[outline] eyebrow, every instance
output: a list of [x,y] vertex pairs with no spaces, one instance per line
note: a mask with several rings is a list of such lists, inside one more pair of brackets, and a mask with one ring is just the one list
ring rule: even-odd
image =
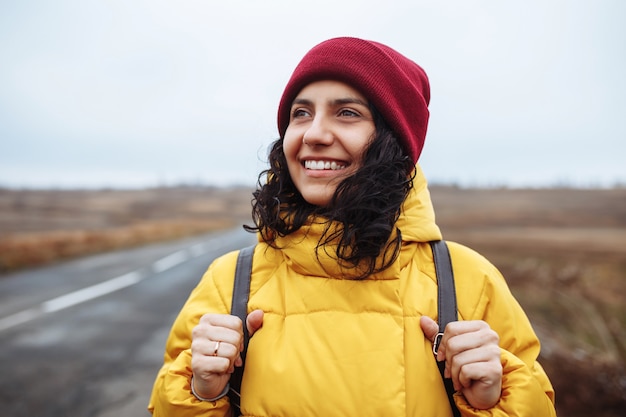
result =
[[338,105],[345,104],[358,104],[364,106],[369,106],[367,102],[358,98],[353,98],[349,97],[349,98],[338,99],[333,101],[334,104],[340,104]]
[[[356,104],[368,107],[369,105],[367,102],[358,98],[347,97],[345,98],[335,99],[329,101],[329,104],[336,106],[348,104]],[[313,101],[305,98],[295,98],[291,105],[297,105],[295,104],[304,105],[312,105]]]

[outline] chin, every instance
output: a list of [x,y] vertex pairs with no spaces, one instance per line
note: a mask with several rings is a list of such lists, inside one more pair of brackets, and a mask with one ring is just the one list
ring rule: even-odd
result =
[[308,197],[304,196],[305,200],[310,204],[321,207],[325,207],[326,206],[330,203],[331,199],[330,197]]
[[324,192],[306,192],[302,193],[303,198],[310,204],[321,207],[327,206],[331,201],[333,196],[333,192],[328,192],[328,190],[324,190]]

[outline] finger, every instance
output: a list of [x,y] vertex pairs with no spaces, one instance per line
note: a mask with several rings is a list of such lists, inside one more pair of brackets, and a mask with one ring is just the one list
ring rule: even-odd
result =
[[235,331],[242,331],[242,323],[240,319],[236,316],[231,315],[227,314],[213,314],[209,313],[202,316],[199,324],[203,324],[212,326],[217,327],[222,327],[234,330]]
[[205,381],[213,380],[217,377],[229,376],[237,365],[241,366],[241,358],[239,354],[239,347],[228,343],[218,342],[200,339],[192,341],[192,353],[191,364],[193,372]]
[[471,362],[464,365],[460,368],[458,377],[459,383],[462,387],[467,388],[475,384],[480,384],[484,388],[488,388],[495,385],[500,384],[502,373],[502,366],[500,361],[488,360],[490,361]]
[[[238,355],[235,360],[233,364],[236,367],[241,367],[243,365],[243,361],[240,355]],[[233,369],[234,371],[234,368]]]
[[202,379],[206,379],[213,374],[218,375],[229,373],[231,366],[231,360],[228,358],[218,356],[196,355],[192,355],[191,363],[192,369],[194,372],[201,376]]
[[482,321],[466,321],[462,322],[458,321],[449,323],[446,327],[441,343],[445,347],[446,355],[446,359],[450,359],[450,357],[466,350],[477,348],[481,346],[492,345],[497,345],[499,341],[498,334],[490,328],[488,324]]
[[239,353],[239,345],[234,344],[220,341],[207,341],[203,343],[203,351],[208,354],[204,356],[224,357],[233,360]]
[[476,373],[482,369],[486,372],[498,367],[501,369],[500,358],[500,350],[498,346],[494,344],[480,346],[477,348],[465,350],[459,353],[452,355],[450,359],[446,360],[446,366],[453,381],[456,390],[460,390],[461,386],[466,387],[470,386],[473,380],[477,380],[488,375]]
[[263,324],[264,314],[263,310],[253,310],[247,317],[246,322],[250,337],[257,331],[257,330],[261,328]]
[[437,322],[430,318],[431,317],[423,316],[420,319],[420,326],[426,338],[432,341],[433,339],[439,331]]
[[229,343],[204,339],[193,339],[191,345],[192,358],[200,357],[213,358],[224,358],[230,363],[234,363],[239,355],[239,344],[234,345]]
[[[203,328],[201,324],[192,330],[192,353],[207,355],[209,356],[213,354],[217,342],[221,342],[222,346],[219,351],[229,353],[231,349],[226,345],[232,345],[238,351],[239,347],[240,347],[243,335],[231,329],[217,327]],[[220,356],[226,356],[224,353]]]
[[238,317],[226,314],[206,314],[201,317],[198,325],[192,330],[192,338],[204,338],[217,341],[223,341],[236,344],[243,334],[241,321]]
[[473,320],[471,321],[455,321],[448,323],[445,329],[445,337],[446,339],[454,337],[463,334],[476,332],[487,331],[491,330],[488,324],[481,320]]
[[445,359],[446,365],[444,376],[453,380],[456,389],[460,388],[459,375],[460,366],[472,360],[477,361],[489,360],[484,357],[460,356],[462,353],[471,351],[474,356],[482,350],[475,351],[480,348],[492,346],[498,350],[497,355],[499,355],[499,350],[497,347],[499,338],[496,332],[492,330],[486,322],[482,321],[466,321],[460,322],[452,322],[447,325],[441,341],[441,346],[438,352],[438,360]]
[[[434,340],[439,332],[439,327],[437,323],[432,318],[423,315],[420,319],[420,325],[425,336],[428,339],[434,344]],[[437,361],[441,361],[445,359],[444,353],[442,350],[442,343],[440,343],[437,352],[437,358],[436,356]]]

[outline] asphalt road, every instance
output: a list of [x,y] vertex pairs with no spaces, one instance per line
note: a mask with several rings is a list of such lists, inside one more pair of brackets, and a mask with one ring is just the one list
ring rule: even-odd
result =
[[88,257],[44,268],[25,271],[0,277],[0,417],[37,416],[149,417],[146,408],[153,381],[160,366],[165,342],[170,326],[191,290],[197,283],[212,260],[223,253],[254,243],[255,236],[238,229],[199,237]]

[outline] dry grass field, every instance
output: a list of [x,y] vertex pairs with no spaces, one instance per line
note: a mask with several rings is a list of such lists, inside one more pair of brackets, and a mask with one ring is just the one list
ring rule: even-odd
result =
[[16,190],[0,189],[0,273],[20,268],[40,265],[76,256],[143,244],[161,240],[172,239],[213,230],[231,228],[249,219],[251,190],[247,188],[176,187],[135,190]]
[[[600,417],[621,416],[626,405],[626,189],[600,190],[550,189],[524,190],[494,189],[466,189],[434,186],[431,190],[439,224],[446,239],[461,242],[479,251],[499,267],[531,319],[542,341],[541,361],[555,385],[559,415],[567,417],[592,416]],[[46,190],[0,190],[0,271],[8,272],[16,269],[40,265],[80,255],[178,237],[220,228],[229,228],[249,221],[251,190],[244,188],[235,189],[179,187],[141,190],[64,191]]]
[[541,362],[547,370],[556,389],[558,410],[561,417],[597,417],[622,416],[626,405],[626,189],[599,190],[563,189],[516,190],[500,189],[458,189],[450,187],[433,187],[432,193],[438,223],[447,239],[461,242],[477,250],[493,262],[503,273],[512,290],[528,314],[542,342]]

